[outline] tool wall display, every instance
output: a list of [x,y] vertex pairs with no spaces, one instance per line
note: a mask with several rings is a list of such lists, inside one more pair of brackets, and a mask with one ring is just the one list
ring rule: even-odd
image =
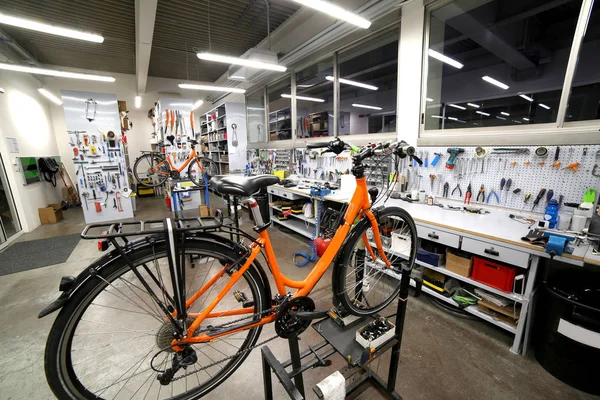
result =
[[70,146],[72,150],[72,161],[76,174],[75,181],[86,223],[92,223],[133,218],[133,206],[130,194],[121,124],[116,95],[101,93],[70,91],[61,91]]
[[[470,204],[482,203],[483,195],[487,204],[528,211],[543,212],[549,200],[553,198],[560,202],[580,203],[587,188],[597,188],[600,184],[600,145],[583,145],[581,146],[556,146],[468,147],[422,147],[417,149],[417,154],[425,163],[420,167],[401,165],[399,180],[405,177],[408,181],[407,190],[423,191],[439,198],[447,197],[454,200],[469,201],[464,198],[467,188],[471,186]],[[425,160],[439,158],[439,162],[428,164]],[[544,188],[545,190],[539,200],[535,201]]]

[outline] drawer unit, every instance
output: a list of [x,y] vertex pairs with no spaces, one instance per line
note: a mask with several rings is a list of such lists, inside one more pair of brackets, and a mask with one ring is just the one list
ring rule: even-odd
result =
[[465,251],[512,265],[524,268],[528,268],[530,256],[528,253],[484,242],[465,237],[463,237],[461,249]]
[[417,230],[419,238],[428,240],[445,245],[455,248],[459,248],[460,236],[455,234],[454,234],[428,227],[416,224]]
[[290,200],[294,200],[303,199],[307,197],[285,190],[273,187],[269,187],[268,189],[268,193],[285,198]]

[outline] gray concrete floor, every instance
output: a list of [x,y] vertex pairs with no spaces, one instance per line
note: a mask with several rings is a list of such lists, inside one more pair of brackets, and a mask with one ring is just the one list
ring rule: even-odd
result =
[[[560,399],[588,399],[593,398],[562,383],[550,375],[530,356],[525,358],[508,352],[513,336],[485,322],[460,319],[442,312],[431,304],[424,295],[409,300],[396,390],[406,399]],[[46,383],[43,367],[43,355],[47,335],[55,318],[54,314],[40,320],[36,319],[39,311],[58,296],[57,287],[61,276],[77,274],[99,256],[95,242],[81,240],[65,263],[0,277],[0,312],[3,318],[0,331],[0,399],[49,399],[54,398]],[[260,351],[255,350],[231,378],[206,397],[210,399],[263,399]],[[281,270],[292,279],[302,279],[309,271],[310,267],[298,268],[292,264],[292,252],[307,248],[307,241],[300,236],[285,234],[273,226],[270,231]],[[64,212],[65,219],[58,224],[41,226],[33,232],[24,235],[18,240],[25,241],[80,232],[85,227],[80,210],[72,209]],[[317,383],[336,370],[344,366],[344,359],[334,355],[332,367],[309,370],[304,374],[308,398],[316,398],[311,389]],[[161,199],[139,199],[136,218],[141,219],[157,219],[169,214]],[[317,308],[331,305],[330,290],[331,275],[329,271],[321,280],[311,296],[316,300]],[[281,338],[267,344],[281,361],[289,357],[287,342]],[[301,350],[320,342],[320,336],[310,327],[301,337]],[[383,376],[387,376],[388,354],[372,365]],[[373,388],[369,388],[357,398],[366,399],[385,398]],[[287,396],[275,378],[275,398],[283,400]],[[275,335],[272,325],[263,329],[260,341]],[[395,309],[390,306],[389,314]]]

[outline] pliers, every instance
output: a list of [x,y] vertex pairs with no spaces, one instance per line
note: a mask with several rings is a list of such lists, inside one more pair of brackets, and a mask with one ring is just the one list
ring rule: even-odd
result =
[[469,204],[470,206],[470,202],[472,194],[472,187],[470,182],[465,193],[464,204]]
[[[485,202],[485,194],[484,185],[482,184],[480,188],[479,193],[478,193],[476,201],[479,202]],[[480,199],[481,196],[481,201]]]
[[455,188],[454,188],[452,192],[452,196],[454,196],[454,193],[457,189],[459,192],[459,197],[462,197],[462,190],[460,189],[460,185],[458,182]]
[[499,203],[499,198],[497,194],[496,195],[495,191],[493,187],[487,197],[486,203],[489,203],[490,199],[491,196],[494,195],[496,199],[497,203]]
[[448,197],[449,187],[449,183],[447,182],[446,181],[443,187],[443,197],[446,198]]

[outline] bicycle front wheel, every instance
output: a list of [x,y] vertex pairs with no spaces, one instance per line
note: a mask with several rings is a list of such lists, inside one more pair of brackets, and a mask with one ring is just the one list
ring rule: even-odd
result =
[[151,187],[157,187],[162,185],[170,176],[170,167],[165,158],[158,154],[149,153],[143,155],[137,159],[134,165],[133,172],[135,178],[140,185]]
[[[169,399],[186,400],[199,398],[214,389],[231,375],[246,358],[260,335],[261,326],[225,335],[210,342],[190,345],[198,361],[177,371],[170,383],[163,385],[158,381],[159,374],[172,366],[176,355],[170,348],[174,329],[142,283],[127,264],[119,260],[86,281],[60,312],[49,334],[45,355],[45,367],[48,383],[58,399]],[[222,272],[223,266],[234,262],[239,256],[232,250],[214,243],[188,240],[186,246],[186,294],[188,299],[202,287],[211,283],[187,312],[198,313],[231,281],[230,275]],[[262,282],[256,270],[249,268],[226,294],[196,332],[220,326],[247,317],[246,322],[258,320],[257,313],[263,312],[269,305]],[[145,281],[160,300],[172,307],[173,287],[170,277],[166,249],[164,243],[137,251],[129,256]],[[250,312],[236,315],[233,311],[243,309]],[[194,258],[195,268],[191,267],[188,255]]]
[[216,162],[208,158],[199,158],[200,166],[198,166],[197,160],[193,160],[190,164],[188,170],[188,177],[196,186],[200,187],[204,187],[204,176],[206,176],[207,183],[213,176],[219,175],[219,169]]
[[334,300],[345,310],[355,315],[363,316],[377,313],[387,306],[397,297],[400,290],[400,274],[402,268],[412,268],[416,257],[418,242],[416,227],[412,218],[406,211],[398,207],[389,207],[381,210],[376,218],[385,256],[392,266],[387,266],[375,243],[372,226],[368,218],[363,218],[350,233],[347,243],[338,262],[335,267],[333,275]]

